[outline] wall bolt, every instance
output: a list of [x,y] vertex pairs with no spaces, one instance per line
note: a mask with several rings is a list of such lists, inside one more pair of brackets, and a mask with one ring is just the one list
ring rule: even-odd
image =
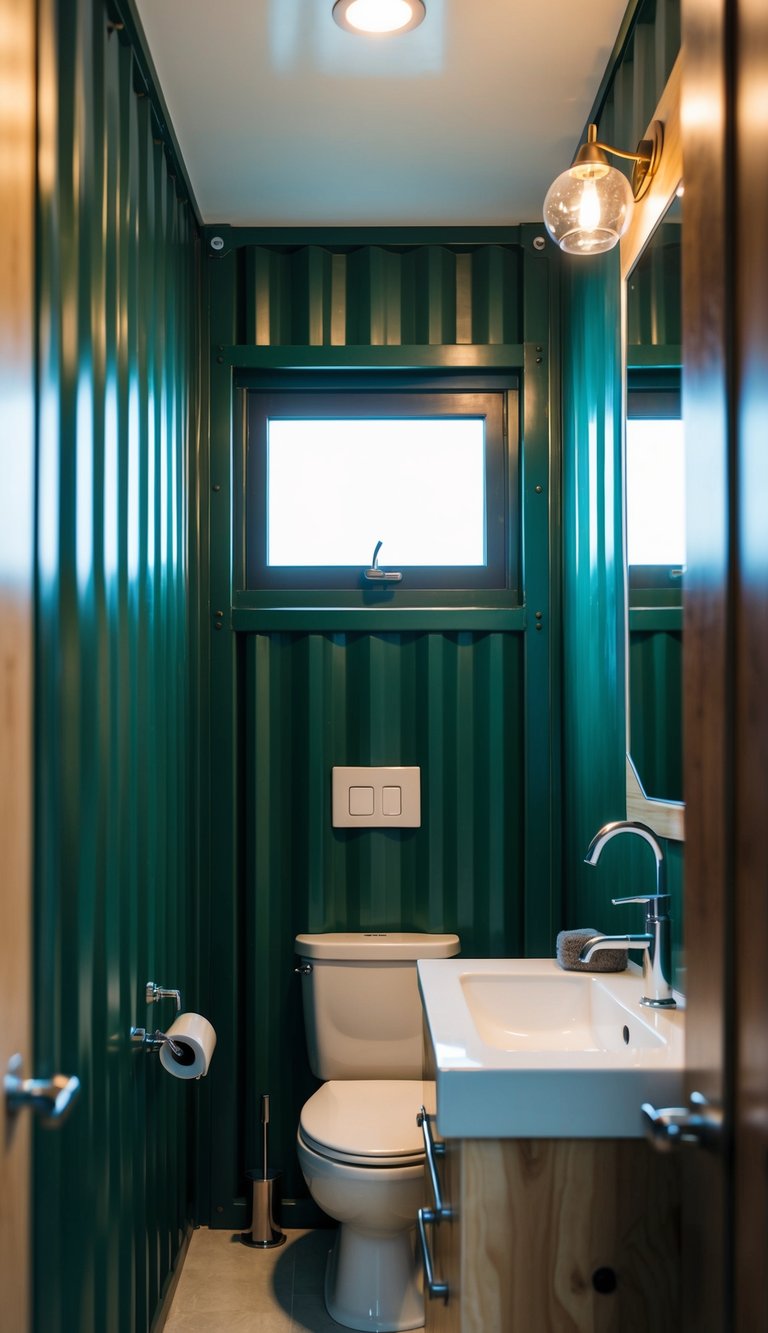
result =
[[541,631],[543,627],[541,622],[537,622],[536,625],[536,629],[537,631]]
[[536,359],[536,364],[539,364],[538,365],[542,364],[543,359],[541,356],[537,356]]
[[215,492],[220,492],[221,488],[220,484],[213,484],[212,489]]
[[540,611],[536,611],[535,616],[537,620],[541,620],[543,617],[543,612],[539,610]]
[[218,236],[211,237],[210,246],[214,251],[219,252],[224,249],[224,241],[222,237]]
[[535,488],[535,493],[537,494],[541,494],[543,490],[543,489],[542,485],[538,484]]
[[545,248],[546,242],[545,238],[542,236],[537,236],[532,240],[533,248],[537,251],[541,251]]
[[223,610],[218,610],[214,613],[217,618],[223,618],[224,614]]

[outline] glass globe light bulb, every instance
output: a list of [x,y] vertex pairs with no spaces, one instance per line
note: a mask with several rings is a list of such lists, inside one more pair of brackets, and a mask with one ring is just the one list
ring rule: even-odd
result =
[[543,215],[548,232],[562,250],[569,253],[586,255],[605,252],[615,246],[629,225],[634,205],[633,195],[628,179],[622,172],[603,161],[580,161],[556,178],[545,197]]

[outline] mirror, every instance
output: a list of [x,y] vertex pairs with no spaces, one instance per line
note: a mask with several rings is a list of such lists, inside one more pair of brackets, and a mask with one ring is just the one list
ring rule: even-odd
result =
[[682,607],[685,557],[684,460],[681,391],[682,366],[681,291],[682,167],[679,128],[679,81],[674,70],[655,115],[664,124],[664,146],[660,166],[647,194],[640,200],[621,248],[624,393],[625,597],[627,636],[627,818],[641,820],[663,837],[684,839],[684,808],[682,798]]

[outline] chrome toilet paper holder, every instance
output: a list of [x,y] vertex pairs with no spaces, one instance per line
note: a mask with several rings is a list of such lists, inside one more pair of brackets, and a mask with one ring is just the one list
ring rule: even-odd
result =
[[147,981],[145,988],[145,996],[147,1004],[156,1003],[165,998],[171,998],[175,1000],[177,1014],[181,1012],[182,1008],[182,999],[180,989],[168,988],[164,987],[152,981]]
[[168,1045],[173,1055],[178,1059],[182,1059],[184,1053],[182,1047],[169,1036],[158,1029],[150,1033],[145,1027],[130,1027],[130,1040],[133,1045],[147,1051],[159,1052],[164,1044]]
[[[182,1058],[183,1054],[182,1048],[169,1036],[158,1029],[151,1033],[145,1027],[130,1027],[130,1038],[132,1045],[137,1046],[144,1050],[157,1052],[167,1043],[173,1055],[178,1059]],[[164,987],[152,981],[148,981],[145,986],[145,998],[148,1005],[166,998],[174,999],[176,1004],[176,1013],[180,1014],[182,1007],[182,998],[180,989]]]

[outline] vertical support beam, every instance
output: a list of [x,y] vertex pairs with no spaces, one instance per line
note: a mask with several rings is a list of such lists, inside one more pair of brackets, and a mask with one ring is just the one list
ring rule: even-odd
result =
[[[239,744],[238,645],[231,621],[234,490],[233,449],[238,446],[235,431],[232,369],[220,356],[218,347],[236,341],[237,252],[232,250],[220,258],[208,258],[210,329],[210,472],[209,481],[210,599],[206,615],[201,616],[202,636],[210,645],[210,872],[200,927],[208,946],[207,972],[204,959],[201,972],[206,984],[206,1005],[218,1034],[216,1079],[206,1080],[201,1101],[200,1172],[202,1182],[207,1175],[209,1208],[202,1212],[213,1226],[234,1227],[246,1224],[239,1155],[242,1141],[240,1120],[244,1103],[243,1072],[244,1030],[240,1003],[242,920],[239,834],[240,768]],[[201,1193],[201,1211],[206,1202]]]
[[521,227],[523,251],[523,299],[525,352],[522,400],[522,564],[527,616],[525,658],[525,858],[524,937],[527,956],[552,954],[560,907],[559,764],[555,757],[560,731],[559,686],[553,668],[559,648],[559,484],[559,419],[555,399],[558,387],[552,369],[559,364],[559,342],[554,320],[555,308],[551,245],[538,250],[533,243],[545,235],[543,226]]

